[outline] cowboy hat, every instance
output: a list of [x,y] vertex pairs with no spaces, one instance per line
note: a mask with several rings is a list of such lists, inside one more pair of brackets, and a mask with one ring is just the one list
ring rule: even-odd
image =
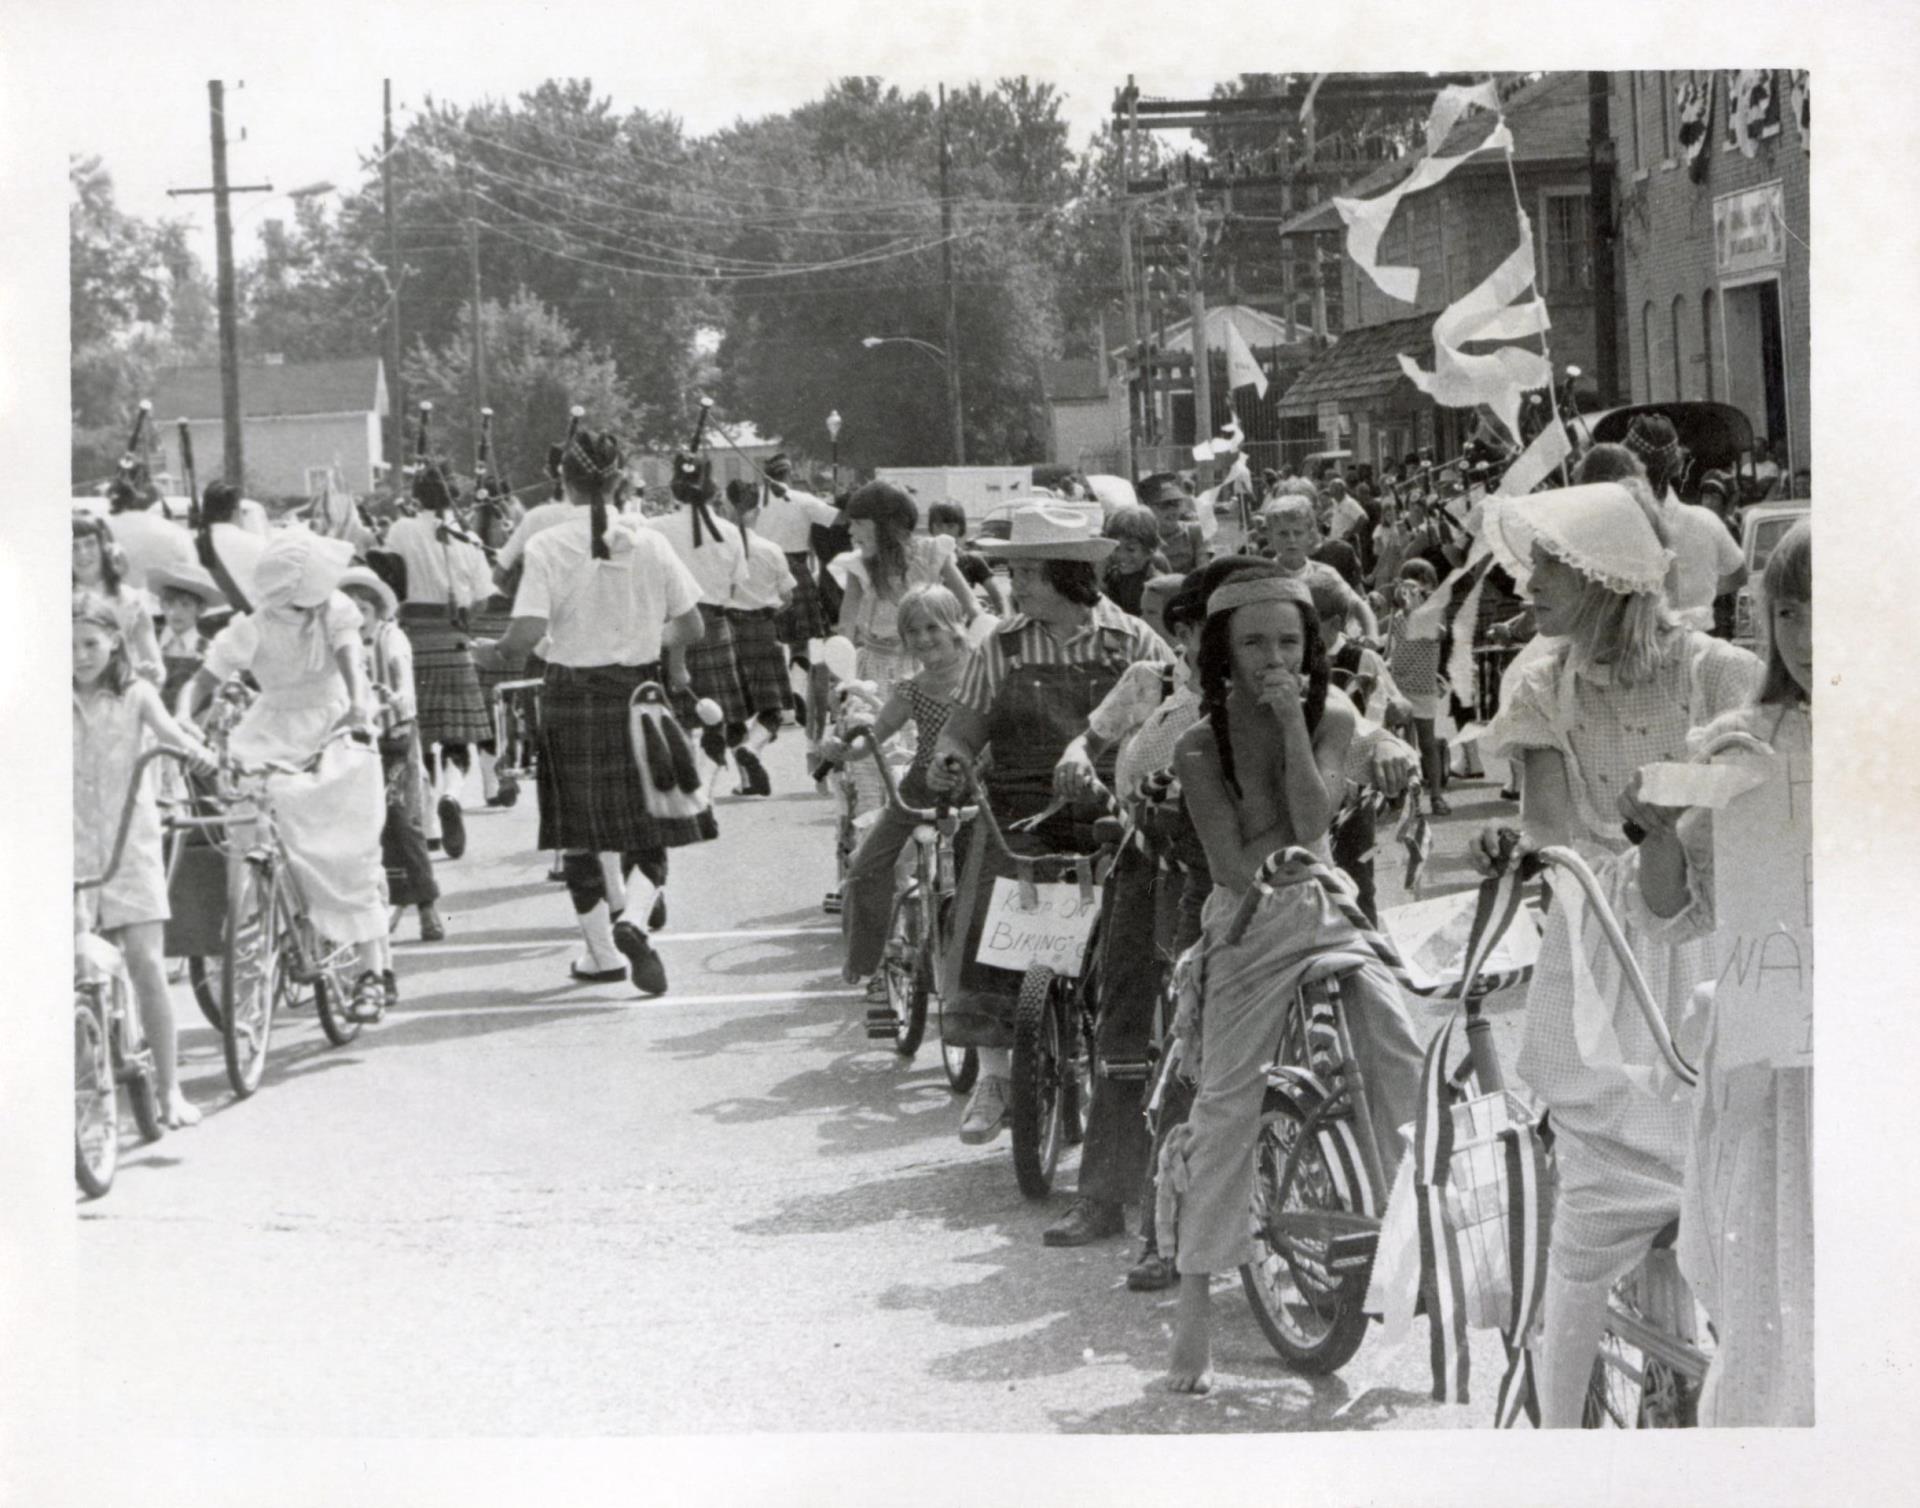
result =
[[1117,541],[1101,537],[1093,511],[1071,504],[1037,499],[1015,504],[1010,511],[1009,538],[1004,542],[983,538],[976,547],[983,554],[996,559],[1046,559],[1100,562],[1116,547]]
[[378,599],[385,615],[391,616],[397,613],[399,604],[397,596],[389,585],[381,576],[368,566],[357,565],[352,567],[341,577],[338,588],[342,591],[359,590],[370,593]]
[[1146,477],[1138,484],[1137,492],[1139,501],[1143,506],[1154,507],[1166,502],[1191,500],[1191,493],[1176,473],[1162,473]]
[[227,597],[208,572],[199,564],[165,563],[149,567],[146,577],[147,589],[156,596],[163,590],[174,590],[200,598],[208,612],[229,606]]

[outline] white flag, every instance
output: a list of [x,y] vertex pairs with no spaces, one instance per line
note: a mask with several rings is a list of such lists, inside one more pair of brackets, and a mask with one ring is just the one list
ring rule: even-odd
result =
[[1492,150],[1511,150],[1514,138],[1502,120],[1483,142],[1454,157],[1425,157],[1402,182],[1375,198],[1363,200],[1337,197],[1331,202],[1348,227],[1347,252],[1359,267],[1387,296],[1408,304],[1416,301],[1420,273],[1417,268],[1381,266],[1378,261],[1378,246],[1392,215],[1403,198],[1436,185],[1477,152]]
[[1233,320],[1229,318],[1225,321],[1227,369],[1230,387],[1235,389],[1245,386],[1253,386],[1258,396],[1264,397],[1268,384],[1267,379]]

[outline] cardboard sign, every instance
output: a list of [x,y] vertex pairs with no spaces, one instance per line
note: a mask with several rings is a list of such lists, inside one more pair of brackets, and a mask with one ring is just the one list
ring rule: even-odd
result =
[[[1477,901],[1477,891],[1468,891],[1385,909],[1381,914],[1382,926],[1397,948],[1420,989],[1458,984]],[[1530,967],[1538,956],[1541,932],[1539,915],[1529,907],[1523,907],[1481,967],[1483,975]]]
[[1076,883],[1038,883],[1032,887],[1034,905],[1024,907],[1018,879],[1004,877],[995,879],[975,958],[982,964],[1024,973],[1031,964],[1040,963],[1064,976],[1077,978],[1100,902],[1101,886],[1084,889]]
[[1757,1063],[1779,1068],[1811,1066],[1813,978],[1811,819],[1812,761],[1802,755],[1741,763],[1763,775],[1761,783],[1714,814],[1716,1060],[1721,1070]]

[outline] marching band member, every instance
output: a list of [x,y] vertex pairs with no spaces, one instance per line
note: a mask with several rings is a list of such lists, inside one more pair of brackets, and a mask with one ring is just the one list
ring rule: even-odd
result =
[[439,796],[431,814],[438,817],[444,849],[449,858],[459,858],[466,850],[464,825],[456,790],[470,763],[468,746],[493,739],[493,727],[471,652],[467,614],[493,591],[492,574],[480,543],[450,516],[454,499],[447,477],[439,462],[423,458],[411,492],[423,511],[392,523],[385,545],[405,563],[407,588],[398,619],[413,648],[418,707],[419,735],[429,774],[430,790]]
[[778,632],[778,620],[796,594],[795,580],[787,554],[753,528],[757,514],[755,489],[729,484],[729,499],[748,551],[746,584],[736,592],[736,606],[727,610],[735,638],[736,665],[755,718],[744,743],[734,751],[745,795],[769,795],[772,787],[757,753],[775,738],[793,694]]
[[611,511],[623,460],[616,437],[581,428],[570,437],[561,460],[562,478],[575,516],[538,534],[528,545],[511,628],[498,644],[481,644],[477,658],[489,667],[517,669],[533,646],[546,636],[537,786],[540,814],[539,848],[559,850],[586,952],[570,971],[582,982],[608,982],[629,973],[635,987],[652,996],[667,990],[665,970],[644,929],[628,918],[626,881],[637,868],[657,889],[649,924],[662,924],[668,849],[717,837],[712,811],[685,791],[687,782],[698,788],[690,751],[670,717],[647,735],[651,757],[656,734],[664,733],[659,753],[687,771],[677,798],[646,778],[633,749],[633,695],[646,683],[666,684],[662,657],[671,656],[673,681],[686,680],[685,647],[699,641],[703,624],[700,584],[656,530]]
[[785,453],[775,453],[766,466],[753,528],[783,552],[795,582],[792,599],[778,617],[778,636],[795,666],[810,667],[820,642],[833,630],[820,595],[812,552],[811,531],[815,527],[832,529],[841,522],[840,513],[830,502],[789,485],[793,465]]

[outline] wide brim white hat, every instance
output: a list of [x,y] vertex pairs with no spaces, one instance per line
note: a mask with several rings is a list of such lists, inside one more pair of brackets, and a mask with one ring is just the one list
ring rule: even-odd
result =
[[1483,534],[1494,558],[1525,592],[1533,569],[1535,546],[1589,579],[1621,595],[1661,593],[1676,555],[1662,544],[1639,501],[1622,484],[1609,482],[1585,484],[1515,497],[1494,496],[1484,503]]
[[261,553],[256,564],[253,593],[257,606],[309,608],[321,606],[339,585],[353,561],[353,548],[347,541],[319,535],[306,528],[290,527],[276,533]]
[[228,598],[207,570],[198,564],[163,563],[149,567],[146,576],[146,589],[157,597],[162,590],[175,590],[198,597],[211,611],[229,606]]
[[975,547],[980,553],[999,559],[1049,559],[1095,562],[1103,561],[1118,543],[1099,534],[1097,510],[1043,499],[1020,500],[1009,505],[1009,538],[1005,541],[982,539]]
[[397,613],[399,605],[398,599],[389,584],[369,567],[356,565],[347,570],[338,583],[339,590],[358,589],[372,593],[380,602],[385,613],[390,616]]

